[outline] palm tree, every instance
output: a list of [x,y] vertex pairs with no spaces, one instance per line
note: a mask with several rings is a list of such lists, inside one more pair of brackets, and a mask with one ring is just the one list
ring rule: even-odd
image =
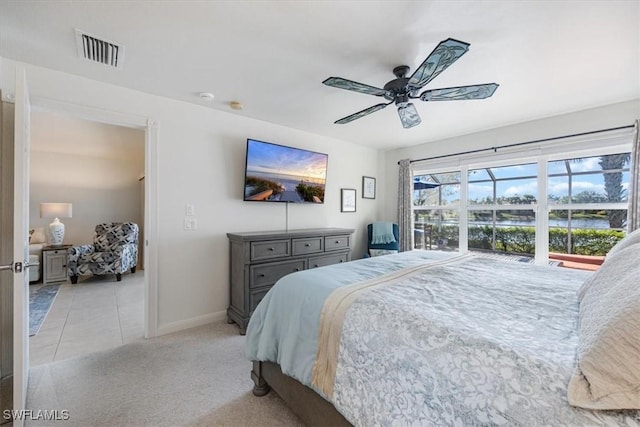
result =
[[[622,169],[626,163],[630,160],[630,153],[606,155],[600,157],[599,164],[602,170],[617,170],[616,172],[604,173],[605,190],[606,202],[619,202],[623,200],[625,191],[622,186]],[[613,210],[608,210],[607,215],[610,224],[610,228],[622,228],[626,220],[627,211]]]

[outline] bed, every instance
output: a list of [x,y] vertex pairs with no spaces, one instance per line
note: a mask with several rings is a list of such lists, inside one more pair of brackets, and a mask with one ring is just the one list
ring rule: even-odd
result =
[[[410,251],[294,273],[280,279],[255,310],[247,330],[246,355],[253,363],[254,394],[263,395],[273,388],[307,424],[314,425],[528,425],[609,425],[640,426],[640,360],[640,324],[631,322],[622,329],[615,314],[614,326],[631,334],[624,342],[632,346],[614,354],[614,361],[606,360],[600,365],[622,371],[622,392],[611,393],[604,388],[620,386],[595,382],[596,378],[582,362],[593,356],[593,337],[585,339],[590,324],[582,309],[595,310],[595,318],[607,323],[612,310],[605,306],[606,314],[599,313],[599,298],[604,274],[511,262],[469,254],[461,255],[435,251]],[[604,262],[610,270],[624,270],[614,297],[622,301],[624,313],[640,311],[640,290],[638,260],[640,245],[621,251],[621,262]],[[595,378],[584,393],[585,380]],[[604,342],[605,354],[612,344]],[[604,335],[600,324],[597,337]]]

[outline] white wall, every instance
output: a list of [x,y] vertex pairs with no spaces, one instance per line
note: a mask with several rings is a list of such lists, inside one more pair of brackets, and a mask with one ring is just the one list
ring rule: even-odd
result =
[[[631,125],[640,117],[640,99],[570,113],[512,125],[412,147],[389,151],[384,154],[384,188],[385,198],[390,201],[397,199],[398,167],[397,162],[402,159],[410,159],[414,160],[484,148],[492,147],[599,130]],[[381,220],[396,220],[397,214],[395,207],[390,202],[383,207],[379,216]],[[562,145],[562,140],[557,143]],[[484,157],[487,153],[481,153]]]
[[33,111],[31,118],[30,182],[30,227],[46,227],[52,220],[39,217],[39,204],[43,202],[69,202],[73,204],[73,218],[61,219],[65,226],[65,244],[87,244],[92,242],[95,225],[102,222],[127,221],[135,222],[142,226],[143,222],[141,198],[142,194],[138,179],[144,174],[144,132],[140,130],[98,123],[43,111]]
[[[161,333],[224,317],[229,298],[228,275],[229,254],[226,233],[257,230],[280,230],[285,228],[285,206],[281,204],[263,204],[242,202],[246,138],[251,138],[328,153],[329,159],[325,204],[320,206],[289,206],[289,229],[329,226],[355,228],[353,258],[360,258],[365,251],[365,225],[375,219],[384,198],[379,196],[375,200],[361,199],[361,180],[363,175],[378,177],[378,186],[382,184],[379,171],[380,156],[377,150],[183,102],[176,101],[51,70],[32,66],[2,58],[1,89],[13,92],[16,65],[25,67],[32,99],[36,105],[39,97],[115,112],[153,118],[158,124],[159,144],[157,148],[159,173],[158,192],[158,241],[159,275],[158,288],[159,328]],[[357,213],[340,213],[340,188],[357,188]],[[185,203],[194,204],[198,223],[198,231],[183,231]],[[247,116],[251,114],[251,105],[244,105]]]

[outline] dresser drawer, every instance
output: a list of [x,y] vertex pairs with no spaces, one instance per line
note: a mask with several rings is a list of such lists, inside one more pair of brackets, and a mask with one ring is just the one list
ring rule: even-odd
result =
[[270,288],[266,288],[266,289],[257,290],[253,292],[251,292],[250,297],[250,307],[249,311],[251,315],[252,314],[258,305],[266,295],[268,292]]
[[328,255],[309,258],[309,269],[335,264],[346,262],[348,261],[348,253],[341,253],[343,254]]
[[291,255],[290,248],[290,239],[284,240],[275,240],[269,241],[251,242],[250,247],[250,253],[251,261],[261,260],[282,257]]
[[313,237],[315,238],[292,239],[292,251],[293,255],[298,255],[316,253],[323,251],[324,241],[323,237]]
[[274,284],[279,279],[284,276],[293,272],[305,270],[305,260],[296,260],[294,261],[289,261],[259,265],[250,267],[250,282],[249,284],[250,288]]
[[343,249],[347,248],[351,245],[349,241],[350,237],[349,235],[336,235],[334,236],[327,236],[323,239],[325,239],[325,251],[329,251]]

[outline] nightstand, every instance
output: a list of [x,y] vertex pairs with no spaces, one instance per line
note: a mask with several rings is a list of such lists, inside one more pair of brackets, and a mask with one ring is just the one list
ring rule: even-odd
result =
[[73,245],[62,245],[58,246],[47,246],[42,249],[43,259],[43,284],[66,282],[68,275],[67,269],[68,259],[68,254],[67,250]]

